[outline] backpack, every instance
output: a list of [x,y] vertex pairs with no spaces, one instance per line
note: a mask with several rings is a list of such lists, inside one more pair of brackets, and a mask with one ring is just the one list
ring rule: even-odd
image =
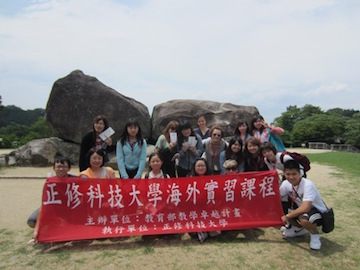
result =
[[281,163],[284,163],[283,158],[284,160],[284,155],[288,155],[290,156],[296,161],[303,166],[305,172],[306,172],[310,170],[310,161],[307,157],[307,156],[301,154],[296,152],[290,152],[286,151],[281,154],[280,159]]

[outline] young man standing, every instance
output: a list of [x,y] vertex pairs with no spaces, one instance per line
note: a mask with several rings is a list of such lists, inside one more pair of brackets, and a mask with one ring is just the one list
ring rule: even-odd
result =
[[281,228],[284,238],[296,237],[304,235],[310,232],[310,248],[314,250],[319,250],[321,246],[320,236],[316,226],[322,225],[322,220],[321,213],[326,212],[326,207],[322,199],[320,194],[314,184],[308,179],[301,176],[300,167],[297,161],[293,160],[289,160],[284,163],[284,171],[286,180],[281,183],[280,190],[280,196],[288,195],[291,200],[291,208],[287,214],[281,217],[283,222],[288,225]]

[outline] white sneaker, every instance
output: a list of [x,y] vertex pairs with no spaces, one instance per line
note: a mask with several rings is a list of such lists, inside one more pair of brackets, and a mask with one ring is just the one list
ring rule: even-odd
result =
[[208,233],[210,237],[215,237],[221,234],[221,231],[212,231],[214,232],[210,232]]
[[201,244],[207,237],[208,239],[208,233],[206,232],[199,232],[197,233],[198,237],[198,238]]
[[285,226],[281,226],[280,230],[282,233],[286,231],[286,230],[291,228],[292,227],[291,224],[286,224]]
[[321,246],[320,235],[318,234],[310,234],[310,249],[315,250],[320,250]]
[[308,233],[308,231],[304,228],[300,228],[293,226],[291,228],[287,229],[283,232],[283,236],[287,238],[302,236]]

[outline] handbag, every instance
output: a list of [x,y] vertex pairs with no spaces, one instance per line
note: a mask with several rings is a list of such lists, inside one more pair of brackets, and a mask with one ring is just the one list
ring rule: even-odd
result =
[[321,214],[322,218],[322,230],[324,233],[328,233],[332,231],[333,231],[334,227],[334,213],[333,208],[327,208],[327,210],[323,213]]

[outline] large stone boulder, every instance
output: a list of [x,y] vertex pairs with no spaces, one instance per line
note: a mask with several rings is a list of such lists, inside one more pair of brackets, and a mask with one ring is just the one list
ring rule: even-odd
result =
[[[76,170],[77,167],[80,147],[77,143],[68,142],[56,137],[33,140],[26,144],[7,154],[0,155],[0,167],[11,166],[33,166],[35,167],[52,166],[53,163],[56,157],[60,156],[69,158],[73,168]],[[112,167],[114,170],[118,170],[115,150],[109,154],[110,160],[104,165]],[[149,144],[147,148],[147,157],[156,150],[154,146]]]
[[48,166],[53,164],[55,157],[60,156],[65,156],[69,158],[72,164],[77,164],[79,155],[80,149],[79,145],[74,143],[64,141],[58,138],[52,137],[54,138],[39,139],[31,141],[25,145],[9,153],[9,165],[24,166]]
[[119,139],[125,124],[131,118],[136,119],[139,123],[145,138],[150,136],[151,129],[150,116],[147,107],[141,103],[131,98],[124,96],[113,89],[105,85],[94,77],[85,75],[82,71],[77,70],[72,72],[67,76],[56,81],[50,94],[46,108],[46,119],[54,131],[56,136],[64,140],[77,143],[81,143],[82,138],[86,132],[92,130],[93,119],[98,115],[105,115],[109,121],[109,125],[116,131],[112,138],[114,143]]
[[252,117],[259,112],[257,108],[253,106],[244,106],[227,103],[221,103],[212,101],[196,100],[172,100],[155,106],[152,113],[152,137],[154,141],[161,133],[170,120],[185,121],[189,121],[193,127],[197,127],[195,116],[201,114],[205,115],[207,122],[207,126],[210,127],[215,124],[220,126],[224,131],[226,136],[232,136],[238,120],[243,119],[250,125]]

